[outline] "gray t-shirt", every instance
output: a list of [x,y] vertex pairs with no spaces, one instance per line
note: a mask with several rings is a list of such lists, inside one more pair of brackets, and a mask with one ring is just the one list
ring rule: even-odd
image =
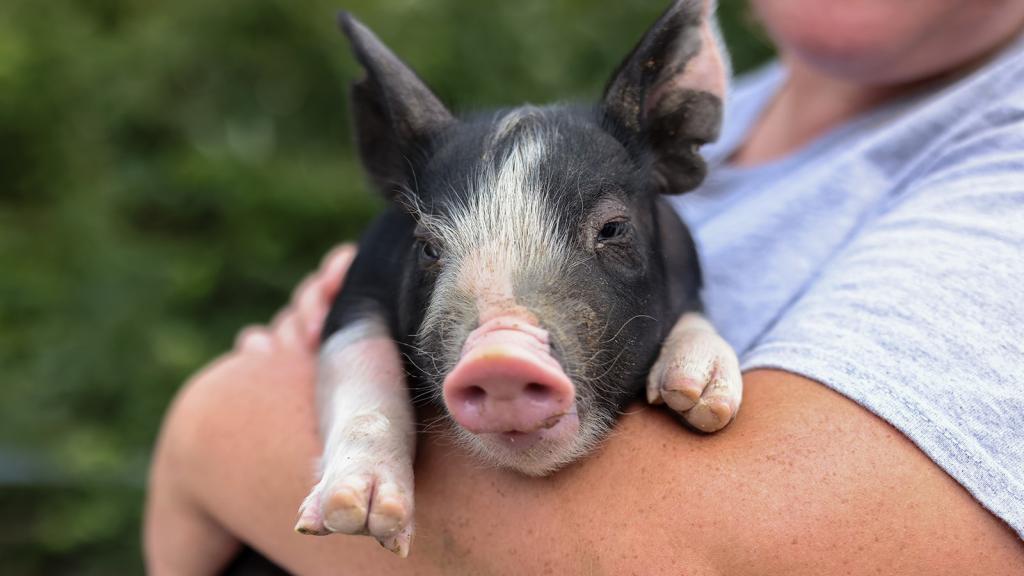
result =
[[984,505],[1024,538],[1024,37],[984,67],[952,83],[903,100],[851,121],[783,160],[743,169],[724,164],[785,78],[780,66],[772,65],[736,82],[721,140],[705,149],[711,171],[702,188],[673,200],[695,235],[705,274],[705,300],[710,319],[739,352],[743,369],[777,368],[814,379],[842,393],[898,428]]

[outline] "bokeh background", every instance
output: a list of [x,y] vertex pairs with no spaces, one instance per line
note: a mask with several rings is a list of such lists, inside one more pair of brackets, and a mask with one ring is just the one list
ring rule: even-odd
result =
[[[360,74],[333,22],[338,7],[352,10],[412,65],[456,109],[596,97],[612,69],[666,5],[668,0],[386,0],[0,0],[0,574],[141,574],[139,527],[148,457],[165,407],[188,375],[227,348],[239,326],[269,318],[295,284],[335,242],[354,238],[382,204],[368,191],[350,143],[346,85]],[[747,70],[770,56],[768,45],[741,0],[722,0],[720,12],[736,70]]]

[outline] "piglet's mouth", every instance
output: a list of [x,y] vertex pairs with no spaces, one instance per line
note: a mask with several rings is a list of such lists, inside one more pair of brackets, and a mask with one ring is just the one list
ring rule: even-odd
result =
[[559,437],[578,429],[579,421],[575,413],[575,390],[572,382],[556,359],[552,356],[547,331],[517,316],[498,316],[484,323],[470,334],[463,348],[460,359],[443,383],[444,400],[453,420],[471,433],[492,437],[511,448],[536,444],[540,440]]
[[575,412],[571,412],[560,415],[552,420],[550,425],[539,429],[527,432],[515,431],[500,432],[480,435],[486,446],[508,453],[516,454],[526,452],[542,443],[561,444],[577,435],[579,431],[579,420]]

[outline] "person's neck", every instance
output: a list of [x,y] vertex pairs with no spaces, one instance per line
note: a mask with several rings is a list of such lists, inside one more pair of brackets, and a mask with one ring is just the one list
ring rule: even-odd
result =
[[909,88],[866,86],[828,76],[806,65],[796,58],[782,58],[787,73],[786,82],[763,111],[744,142],[729,159],[736,166],[751,166],[768,162],[788,155],[802,148],[821,135],[892,98],[905,92]]

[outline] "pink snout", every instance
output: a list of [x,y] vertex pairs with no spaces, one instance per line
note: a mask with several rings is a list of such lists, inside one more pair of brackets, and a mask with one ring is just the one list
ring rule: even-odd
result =
[[504,316],[487,321],[471,333],[463,348],[461,359],[443,383],[443,395],[449,411],[458,424],[473,433],[528,433],[553,428],[573,407],[575,395],[573,384],[560,365],[551,355],[547,332],[519,318]]

